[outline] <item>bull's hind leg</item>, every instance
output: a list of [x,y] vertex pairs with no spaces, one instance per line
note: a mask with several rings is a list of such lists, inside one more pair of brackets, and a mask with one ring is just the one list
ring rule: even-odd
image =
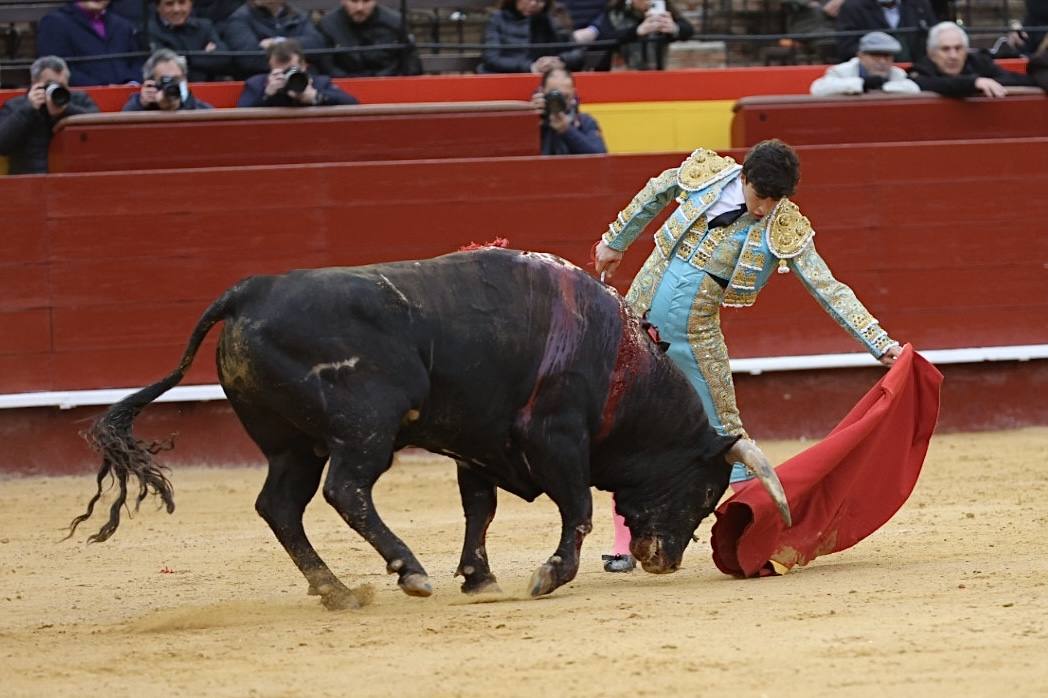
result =
[[404,592],[413,596],[430,596],[432,591],[428,576],[410,549],[388,528],[375,509],[372,493],[374,482],[392,465],[394,432],[382,433],[379,426],[372,430],[364,425],[373,424],[371,419],[363,418],[346,420],[360,427],[360,435],[341,441],[332,447],[329,471],[323,487],[324,496],[348,524],[377,550],[387,563],[387,572],[398,574],[398,583]]
[[256,510],[268,524],[293,561],[308,581],[310,594],[319,594],[324,605],[330,609],[357,608],[365,602],[355,592],[344,585],[332,572],[313,547],[305,532],[302,519],[305,508],[318,490],[325,459],[314,454],[312,446],[304,440],[276,453],[269,454],[269,469],[265,483],[256,501]]
[[267,457],[269,466],[265,482],[256,502],[256,511],[268,524],[276,537],[308,582],[310,594],[319,594],[325,606],[330,609],[356,608],[366,601],[339,580],[316,551],[305,533],[302,519],[305,508],[318,491],[326,457],[315,453],[313,441],[282,418],[251,403],[229,390],[231,404],[250,435]]
[[533,425],[531,432],[537,438],[530,439],[522,451],[522,457],[534,480],[558,507],[562,521],[562,532],[558,547],[553,555],[533,573],[529,585],[530,596],[546,595],[574,578],[579,568],[581,546],[585,537],[592,529],[592,499],[589,486],[589,444],[583,424],[569,418],[547,418],[545,425]]
[[461,575],[466,579],[461,586],[462,591],[467,594],[500,591],[495,577],[490,571],[485,542],[487,530],[495,514],[497,503],[496,487],[488,481],[473,472],[466,466],[458,462],[458,483],[466,524],[463,548],[456,575]]

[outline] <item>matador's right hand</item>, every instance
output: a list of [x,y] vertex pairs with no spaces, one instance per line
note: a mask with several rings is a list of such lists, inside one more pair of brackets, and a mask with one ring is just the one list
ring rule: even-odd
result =
[[594,252],[594,261],[596,272],[604,278],[610,278],[618,268],[624,256],[624,253],[613,249],[602,240],[596,245]]

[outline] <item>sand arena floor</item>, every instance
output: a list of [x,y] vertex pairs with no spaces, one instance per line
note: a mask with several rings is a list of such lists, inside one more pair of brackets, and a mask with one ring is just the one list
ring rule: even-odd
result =
[[[453,578],[463,529],[452,463],[442,459],[403,459],[380,483],[377,502],[391,526],[411,545],[434,579],[435,595],[428,599],[407,598],[383,571],[383,562],[318,496],[307,512],[307,528],[318,550],[349,585],[371,584],[375,601],[359,611],[325,611],[253,508],[263,469],[174,469],[177,510],[171,517],[148,506],[105,544],[86,546],[83,539],[101,523],[98,513],[71,542],[57,542],[92,490],[93,477],[0,479],[0,694],[7,696],[669,696],[1045,696],[1048,684],[1048,429],[936,437],[916,491],[897,517],[862,544],[780,578],[739,581],[720,574],[710,561],[706,520],[679,573],[666,576],[605,574],[598,558],[610,538],[608,495],[595,493],[595,529],[583,550],[583,568],[575,581],[547,598],[532,601],[520,595],[532,570],[553,551],[560,522],[548,499],[528,505],[504,493],[488,540],[492,564],[506,595],[480,604],[461,595]],[[777,463],[804,446],[799,441],[762,444]]]

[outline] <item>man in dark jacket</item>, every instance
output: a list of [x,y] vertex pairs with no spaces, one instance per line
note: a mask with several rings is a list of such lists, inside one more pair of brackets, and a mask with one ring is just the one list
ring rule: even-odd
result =
[[532,98],[532,104],[543,112],[541,127],[541,155],[599,154],[607,152],[599,126],[594,118],[579,111],[577,98],[572,74],[566,70],[557,68],[544,74],[540,88]]
[[121,111],[155,111],[203,110],[214,108],[209,104],[196,98],[190,91],[187,76],[188,69],[186,59],[167,48],[156,51],[148,60],[143,69],[143,82],[139,93],[132,95]]
[[[210,20],[192,16],[193,0],[156,0],[156,11],[149,17],[148,28],[149,47],[152,52],[162,48],[169,49],[181,55],[190,52],[204,52],[225,51],[227,47]],[[207,81],[232,73],[232,60],[225,57],[198,55],[188,55],[188,80],[192,82]]]
[[223,31],[223,37],[232,51],[259,51],[258,56],[241,56],[234,59],[239,77],[267,71],[267,58],[261,53],[279,38],[295,38],[304,49],[324,48],[326,44],[323,37],[316,28],[308,15],[287,4],[284,0],[248,0],[229,17]]
[[[937,17],[929,0],[845,0],[837,16],[836,27],[838,32],[868,32],[878,30],[891,34],[901,43],[903,50],[895,57],[898,62],[913,62],[925,56],[925,38],[930,27],[936,23]],[[838,60],[842,62],[847,61],[856,55],[861,33],[839,37],[837,43]]]
[[[542,74],[554,68],[578,69],[582,67],[585,49],[568,45],[573,41],[570,34],[557,28],[550,17],[551,0],[502,0],[499,11],[491,15],[485,28],[483,60],[477,72],[492,73],[528,73]],[[562,47],[529,47],[529,45],[559,43],[567,44]]]
[[[295,39],[285,39],[269,46],[267,53],[269,72],[253,76],[246,81],[237,103],[237,107],[285,107],[351,105],[359,103],[356,99],[333,84],[328,76],[310,74],[301,46]],[[301,89],[296,85],[296,81],[303,83]]]
[[21,174],[44,173],[48,172],[48,151],[54,124],[70,115],[98,112],[98,107],[86,93],[68,91],[70,74],[65,62],[57,56],[45,56],[35,60],[30,69],[31,86],[26,95],[8,100],[0,110],[0,154],[7,155],[9,162],[9,174]]
[[333,47],[362,47],[393,44],[405,45],[404,49],[388,48],[340,53],[333,55],[333,75],[346,76],[415,75],[421,73],[421,64],[412,40],[404,31],[400,14],[386,7],[377,5],[377,0],[341,0],[341,7],[326,14],[321,21],[319,27],[321,32]]
[[[78,0],[49,13],[40,20],[37,30],[37,52],[39,56],[56,55],[67,59],[92,56],[138,52],[140,48],[134,26],[125,19],[107,11],[110,0]],[[101,60],[74,61],[70,84],[78,86],[121,84],[138,80],[142,62],[140,58],[112,58]]]
[[195,0],[194,5],[194,16],[204,19],[208,19],[220,32],[224,29],[226,22],[233,12],[240,8],[243,4],[242,0]]
[[1002,69],[989,56],[978,53],[969,53],[969,38],[962,28],[953,22],[943,22],[932,27],[928,37],[927,56],[916,62],[910,76],[924,91],[930,91],[951,97],[967,97],[971,96],[1004,97],[1007,93],[1006,86],[1035,86],[1031,77]]

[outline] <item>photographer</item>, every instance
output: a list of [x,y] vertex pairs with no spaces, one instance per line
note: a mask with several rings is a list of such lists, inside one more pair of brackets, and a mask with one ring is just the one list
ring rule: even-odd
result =
[[270,45],[266,50],[270,72],[253,76],[246,81],[237,103],[238,107],[275,107],[349,105],[359,103],[356,99],[333,84],[329,76],[309,74],[301,43],[292,39],[284,39]]
[[69,91],[70,72],[65,62],[57,56],[44,56],[35,60],[30,69],[31,85],[26,95],[8,100],[0,110],[0,154],[8,156],[9,174],[21,174],[44,173],[48,172],[48,150],[54,125],[60,120],[71,115],[98,112],[98,107],[87,94]]
[[599,126],[594,118],[578,111],[578,103],[572,74],[565,69],[555,68],[544,74],[540,88],[532,97],[531,104],[542,112],[540,155],[598,154],[607,152]]
[[121,111],[140,111],[157,110],[168,111],[213,109],[212,105],[197,99],[190,92],[187,77],[187,64],[185,58],[168,49],[160,49],[151,55],[143,69],[144,80],[138,94],[132,95]]

